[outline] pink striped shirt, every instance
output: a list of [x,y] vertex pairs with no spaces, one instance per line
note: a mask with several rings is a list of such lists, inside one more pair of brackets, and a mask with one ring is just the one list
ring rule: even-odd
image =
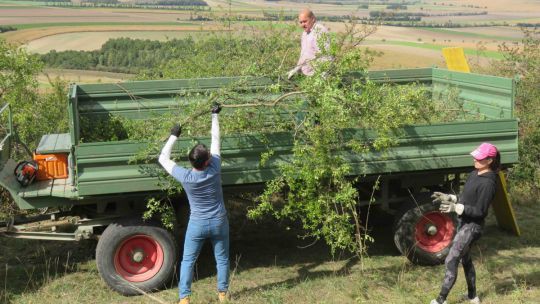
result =
[[[316,22],[312,27],[309,32],[303,31],[301,38],[301,53],[297,65],[301,67],[301,70],[304,75],[310,76],[314,74],[314,69],[310,62],[316,58],[317,54],[321,52],[321,51],[318,45],[318,40],[323,33],[328,33],[328,29],[321,24]],[[329,44],[326,41],[325,45]]]

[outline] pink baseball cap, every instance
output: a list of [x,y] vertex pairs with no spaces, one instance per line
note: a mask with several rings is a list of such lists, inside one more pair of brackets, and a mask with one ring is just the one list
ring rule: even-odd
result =
[[489,157],[494,157],[497,155],[498,151],[496,147],[492,144],[488,143],[482,143],[482,144],[478,146],[475,150],[470,153],[476,160],[482,160]]

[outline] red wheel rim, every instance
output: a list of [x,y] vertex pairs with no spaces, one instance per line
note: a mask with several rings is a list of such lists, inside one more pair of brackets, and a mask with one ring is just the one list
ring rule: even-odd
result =
[[438,252],[450,245],[454,234],[455,228],[454,222],[450,216],[437,212],[430,212],[423,215],[416,224],[415,231],[415,238],[418,247],[428,252],[433,253]]
[[164,257],[163,250],[160,244],[152,238],[146,235],[134,235],[124,240],[117,249],[114,256],[114,266],[116,271],[121,277],[130,282],[141,282],[149,280],[157,274],[163,265]]

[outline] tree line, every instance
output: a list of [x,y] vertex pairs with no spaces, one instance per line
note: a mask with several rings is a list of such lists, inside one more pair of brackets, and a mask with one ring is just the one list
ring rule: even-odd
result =
[[169,50],[180,50],[189,51],[189,45],[194,42],[192,39],[176,39],[165,42],[146,40],[137,40],[126,38],[110,39],[103,45],[101,49],[92,51],[75,51],[71,50],[59,52],[54,50],[41,56],[41,58],[47,67],[63,68],[70,69],[95,70],[126,73],[137,73],[143,69],[149,69],[175,57],[176,53]]
[[432,14],[421,12],[399,12],[377,11],[370,11],[369,13],[370,19],[375,19],[389,21],[421,21],[422,17],[433,17],[456,16],[466,16],[487,15],[488,13],[487,11],[477,12],[457,12],[441,14]]
[[102,7],[125,8],[144,8],[165,9],[188,10],[193,10],[197,9],[210,10],[210,6],[203,0],[145,0],[136,2],[121,2],[117,0],[85,0],[75,3],[70,0],[49,0],[45,1],[45,6],[66,7]]
[[[109,39],[99,50],[89,51],[53,51],[40,56],[46,67],[70,69],[95,70],[111,72],[128,73],[146,75],[145,78],[162,77],[164,73],[172,78],[178,78],[196,76],[207,76],[213,73],[218,73],[233,75],[244,72],[239,70],[244,57],[253,57],[247,61],[252,65],[260,65],[260,67],[254,66],[253,71],[262,72],[265,66],[270,66],[268,62],[258,63],[267,54],[269,59],[272,52],[278,52],[279,45],[285,45],[281,48],[296,46],[296,39],[280,39],[274,38],[274,48],[261,48],[259,39],[236,37],[232,39],[225,39],[218,34],[208,34],[209,38],[197,39],[190,37],[165,41],[156,41],[125,38]],[[182,65],[182,71],[176,71],[174,63],[178,66]],[[224,60],[215,60],[220,57]]]
[[[441,22],[432,21],[428,22],[420,20],[422,16],[454,16],[477,15],[484,15],[489,12],[462,12],[443,14],[411,13],[405,12],[399,13],[374,11],[371,17],[362,17],[350,15],[326,15],[318,16],[317,19],[321,21],[334,22],[347,22],[352,21],[359,24],[376,25],[384,25],[406,27],[422,27],[445,28],[478,27],[501,26],[509,26],[508,22],[495,22],[491,21],[487,22],[465,23],[454,23],[450,20]],[[245,21],[297,21],[297,15],[288,15],[280,13],[264,12],[262,17],[257,16],[236,14],[237,15],[218,16],[207,14],[190,15],[189,21],[236,21],[240,22]],[[178,17],[178,21],[183,20]]]
[[8,26],[0,25],[0,33],[8,32],[9,31],[14,31],[18,29],[12,26]]
[[[420,1],[415,0],[409,1],[389,0],[369,1],[347,0],[342,1],[332,0],[309,0],[311,1],[303,0],[287,0],[288,2],[305,3],[329,4],[339,5],[356,4],[365,5],[363,4],[372,5],[390,5],[394,4],[403,5],[411,5],[420,3]],[[270,2],[278,2],[282,0],[264,0]]]

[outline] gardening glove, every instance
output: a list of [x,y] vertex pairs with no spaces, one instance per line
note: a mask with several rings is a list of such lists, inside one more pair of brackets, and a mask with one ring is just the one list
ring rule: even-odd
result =
[[291,79],[300,69],[300,67],[296,67],[294,68],[288,72],[287,79]]
[[175,124],[171,129],[171,135],[178,137],[180,136],[182,127],[178,124]]
[[440,208],[439,206],[439,211],[443,213],[449,213],[454,212],[460,215],[463,213],[464,209],[464,205],[462,204],[449,201],[441,201]]
[[457,203],[457,196],[452,194],[447,194],[440,192],[433,192],[432,196],[430,197],[434,199],[433,202],[441,201],[440,202],[448,201],[449,202]]
[[214,104],[211,110],[211,113],[214,114],[219,114],[222,109],[222,106],[220,104],[216,103],[217,104]]

